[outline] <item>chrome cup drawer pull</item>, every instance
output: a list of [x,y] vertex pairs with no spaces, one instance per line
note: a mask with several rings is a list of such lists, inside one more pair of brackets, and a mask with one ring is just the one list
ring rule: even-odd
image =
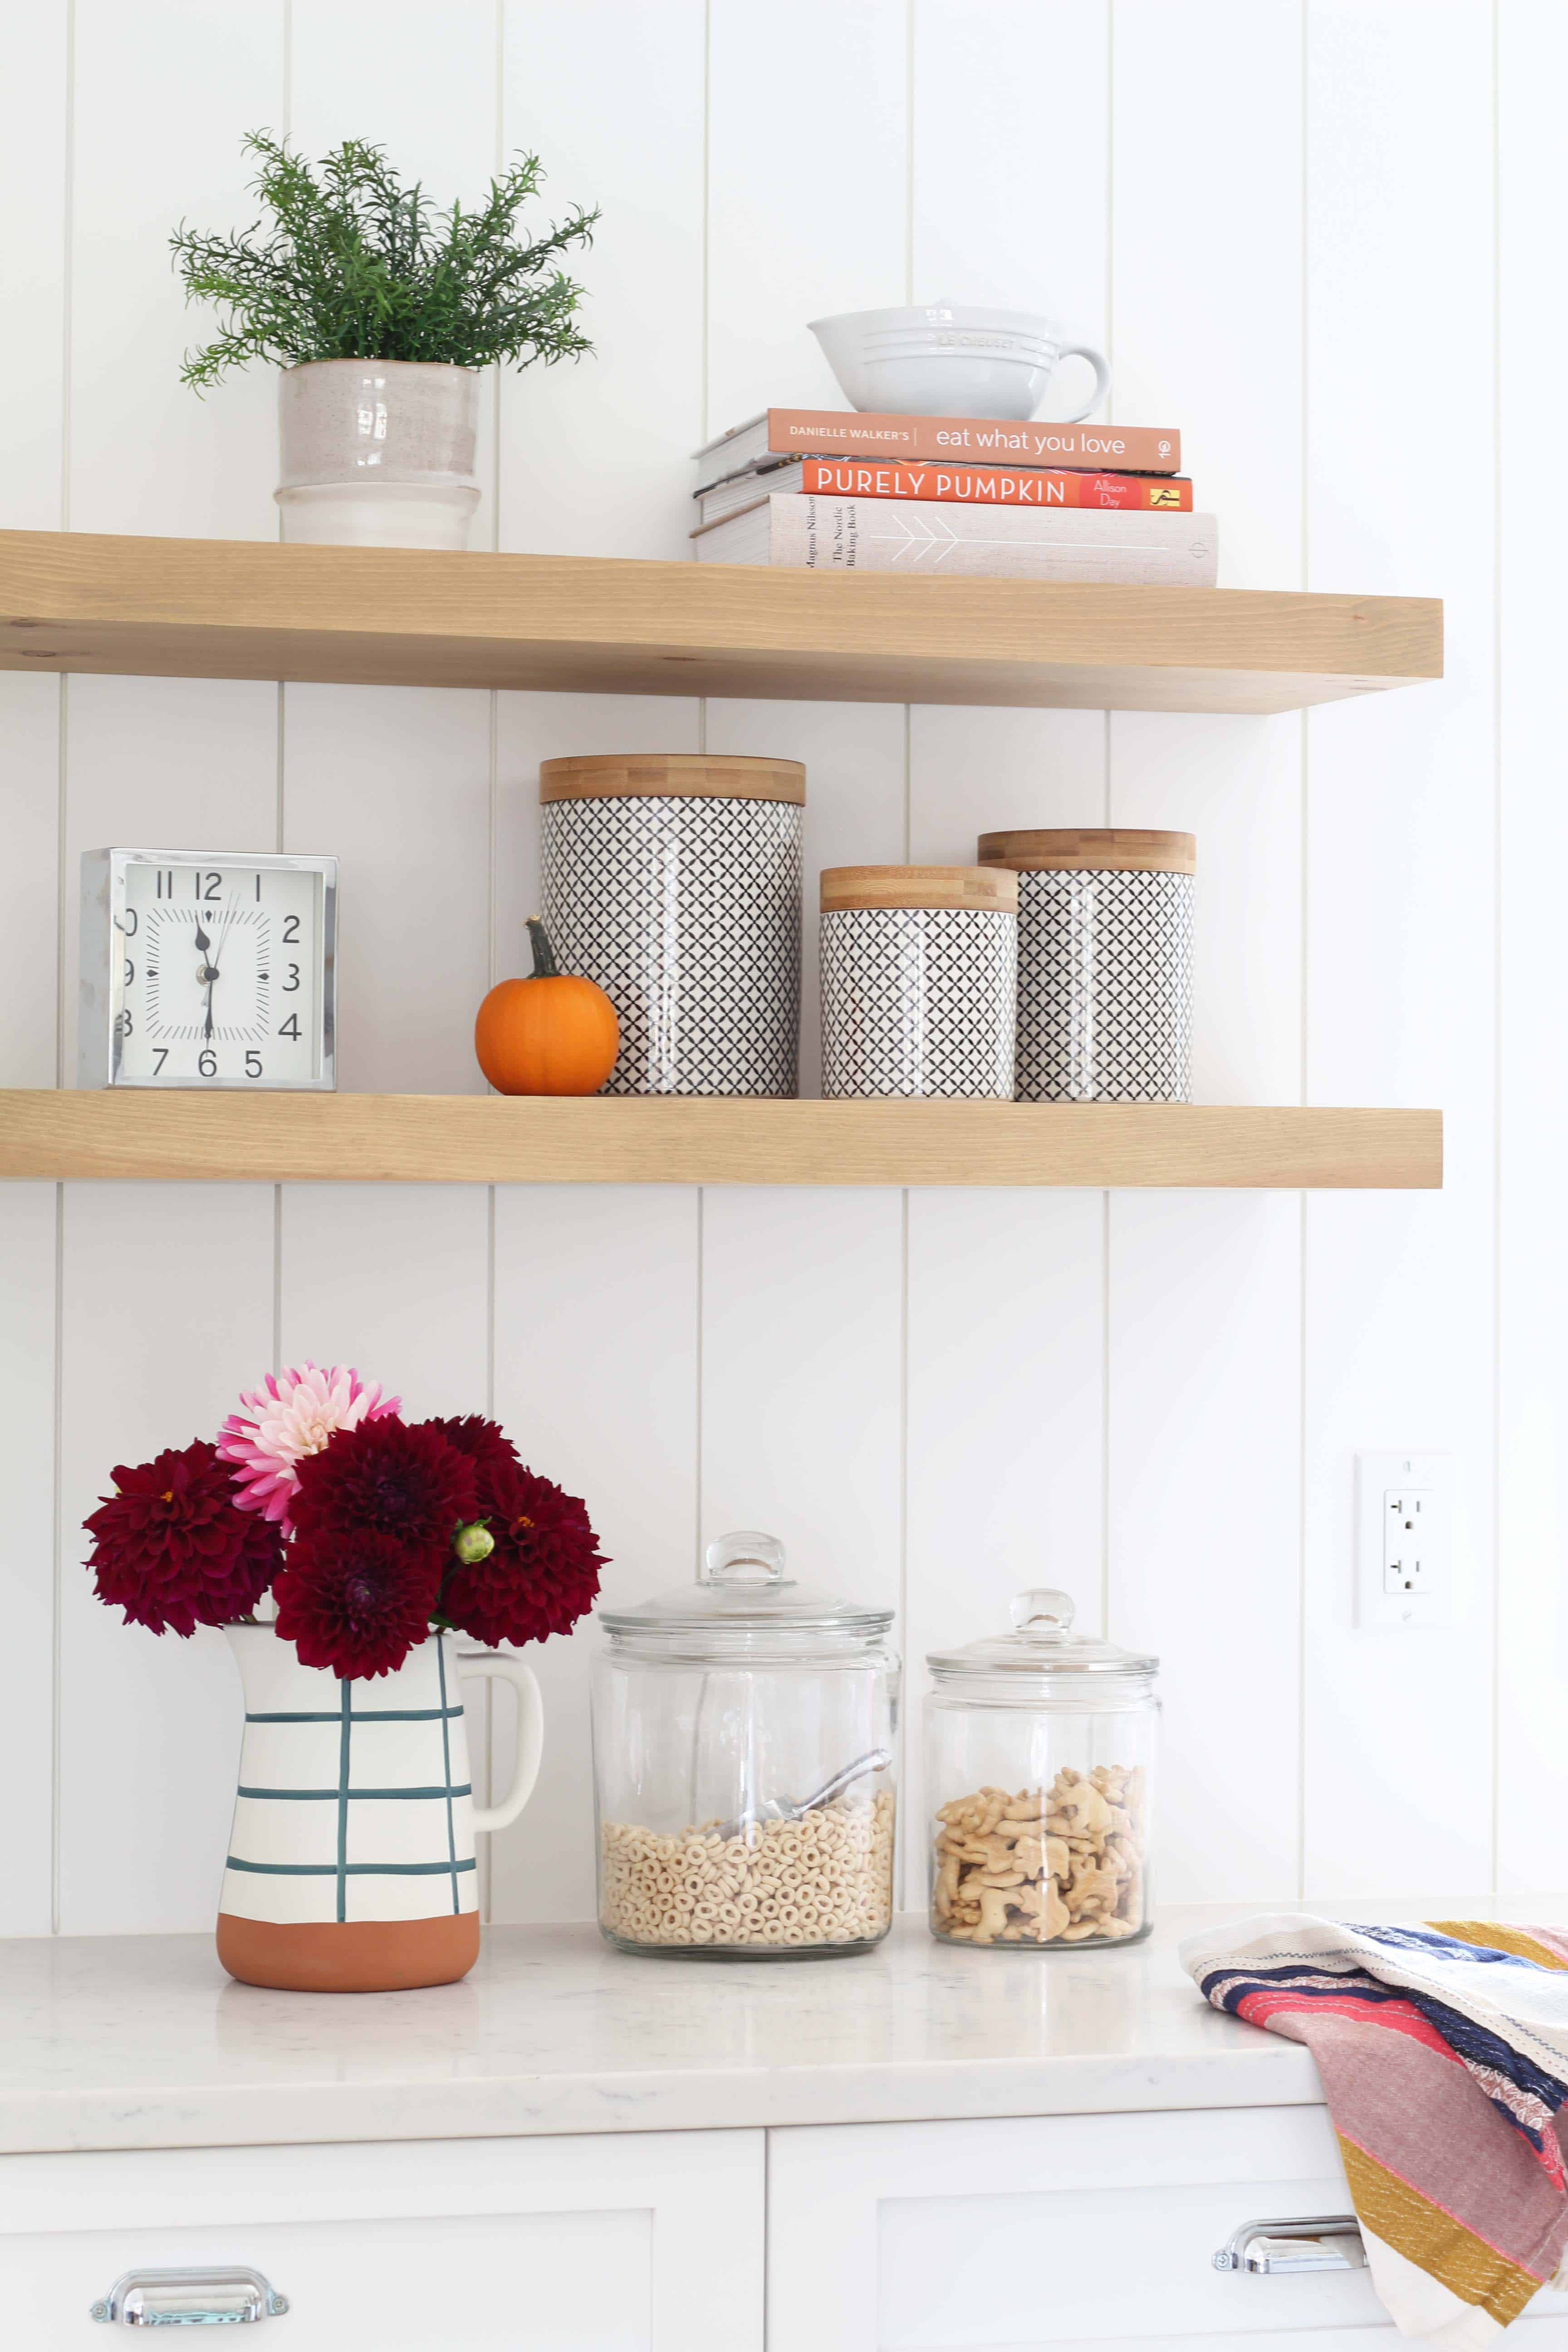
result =
[[90,2305],[90,2317],[96,2322],[130,2326],[213,2326],[256,2323],[287,2313],[289,2299],[276,2292],[263,2274],[246,2266],[132,2271],[117,2281],[107,2297]]
[[1366,2256],[1358,2221],[1353,2215],[1248,2221],[1212,2258],[1215,2270],[1241,2272],[1256,2275],[1281,2275],[1317,2272],[1337,2272],[1366,2268]]

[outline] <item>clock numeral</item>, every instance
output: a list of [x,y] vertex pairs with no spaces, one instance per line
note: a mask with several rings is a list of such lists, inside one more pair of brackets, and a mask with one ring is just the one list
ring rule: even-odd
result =
[[300,936],[300,918],[296,915],[289,915],[285,919],[282,935],[283,944],[293,944],[298,942]]
[[298,1013],[289,1014],[288,1019],[279,1028],[277,1033],[279,1037],[298,1042],[300,1035]]
[[167,898],[172,900],[174,894],[174,875],[173,869],[155,869],[155,896],[159,900]]
[[198,1074],[205,1077],[211,1077],[216,1075],[216,1063],[215,1052],[210,1047],[202,1051],[198,1056]]
[[154,1048],[157,1056],[153,1076],[160,1075],[168,1055],[169,1048]]
[[132,1014],[128,1007],[117,1016],[116,1026],[119,1034],[122,1038],[129,1037],[132,1033]]
[[210,872],[205,875],[198,872],[195,875],[195,895],[198,901],[210,902],[219,899],[221,893],[222,875],[216,872]]
[[251,1078],[260,1078],[263,1075],[263,1066],[260,1055],[254,1049],[247,1049],[245,1055],[245,1075]]
[[296,963],[290,963],[289,967],[289,977],[282,983],[283,992],[295,992],[300,985],[300,966]]
[[127,956],[124,960],[124,985],[128,988],[133,985],[135,975],[133,961]]
[[255,901],[259,905],[261,895],[261,875],[258,869],[255,875]]
[[125,907],[121,924],[124,936],[128,939],[134,937],[139,927],[139,919],[135,908]]

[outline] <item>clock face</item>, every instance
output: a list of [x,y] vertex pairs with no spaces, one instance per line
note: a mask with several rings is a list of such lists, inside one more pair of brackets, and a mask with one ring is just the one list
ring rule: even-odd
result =
[[328,898],[332,862],[214,857],[209,861],[173,862],[165,852],[160,860],[131,855],[110,900],[115,1083],[310,1087],[331,1083]]

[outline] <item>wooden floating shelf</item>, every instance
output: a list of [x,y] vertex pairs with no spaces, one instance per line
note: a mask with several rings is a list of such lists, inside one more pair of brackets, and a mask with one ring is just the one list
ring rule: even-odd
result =
[[831,574],[689,563],[10,531],[0,533],[0,667],[5,669],[534,690],[1245,713],[1275,713],[1442,676],[1442,604],[1432,599],[1051,583],[910,574]]
[[506,1099],[490,1096],[259,1095],[126,1090],[0,1092],[0,1176],[16,1179],[524,1183],[1436,1189],[1442,1184],[1442,1118],[1437,1110],[1022,1104],[938,1101],[788,1101],[676,1098]]

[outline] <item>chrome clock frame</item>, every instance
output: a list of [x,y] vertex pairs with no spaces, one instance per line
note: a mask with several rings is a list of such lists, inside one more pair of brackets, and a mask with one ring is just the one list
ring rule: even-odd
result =
[[[121,847],[85,852],[81,861],[80,974],[77,1069],[77,1088],[143,1087],[160,1091],[232,1091],[246,1094],[335,1090],[336,971],[338,860],[332,856],[289,856],[260,852]],[[123,1075],[121,1066],[124,957],[116,950],[128,869],[132,864],[184,867],[239,866],[266,872],[306,872],[319,877],[321,885],[321,1068],[318,1077],[303,1079],[167,1078]]]

